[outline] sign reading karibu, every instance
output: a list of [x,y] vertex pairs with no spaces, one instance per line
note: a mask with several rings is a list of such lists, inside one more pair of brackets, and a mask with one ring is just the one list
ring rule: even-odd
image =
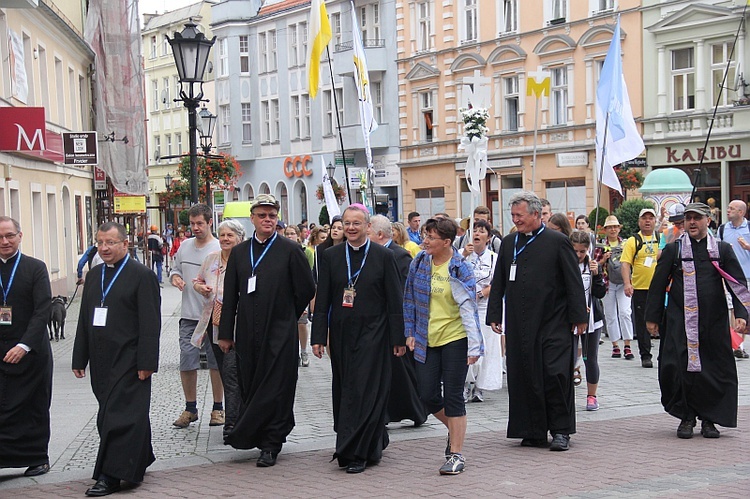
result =
[[0,107],[0,151],[45,151],[46,132],[45,111],[44,107]]
[[63,132],[64,162],[67,165],[85,166],[86,165],[96,165],[98,162],[98,155],[97,132],[77,132],[73,133],[67,132]]

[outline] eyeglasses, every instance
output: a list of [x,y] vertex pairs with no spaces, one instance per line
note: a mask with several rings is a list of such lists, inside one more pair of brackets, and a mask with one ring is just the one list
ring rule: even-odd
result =
[[105,246],[109,248],[111,248],[123,243],[126,240],[118,240],[114,241],[111,240],[107,241],[97,241],[96,243],[97,247],[100,247]]
[[4,235],[0,235],[0,241],[3,240],[11,241],[15,239],[18,235],[20,233],[16,232],[14,233],[9,233]]
[[364,225],[362,222],[356,221],[358,222],[344,222],[344,227],[350,227],[359,228],[363,226]]
[[268,218],[272,220],[274,220],[278,218],[278,214],[276,213],[252,213],[252,215],[257,217],[261,219],[265,219]]
[[439,237],[434,237],[428,235],[423,238],[426,241],[441,241],[444,239]]

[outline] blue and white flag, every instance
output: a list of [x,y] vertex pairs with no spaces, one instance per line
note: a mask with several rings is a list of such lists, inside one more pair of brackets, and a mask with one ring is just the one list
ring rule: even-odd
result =
[[[622,193],[622,188],[613,167],[633,159],[644,151],[644,143],[634,121],[622,67],[620,32],[620,21],[618,17],[612,40],[605,59],[596,92],[596,162],[595,171],[597,176],[601,167],[601,180],[603,184]],[[606,144],[604,143],[606,128]]]

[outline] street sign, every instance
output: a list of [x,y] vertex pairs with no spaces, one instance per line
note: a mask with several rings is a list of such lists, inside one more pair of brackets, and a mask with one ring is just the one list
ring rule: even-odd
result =
[[106,181],[106,175],[104,171],[98,167],[94,166],[94,186],[95,190],[106,190],[107,186]]
[[98,164],[98,151],[97,132],[63,132],[64,164],[78,166],[94,165]]
[[114,210],[115,214],[146,213],[146,195],[121,195],[114,195]]

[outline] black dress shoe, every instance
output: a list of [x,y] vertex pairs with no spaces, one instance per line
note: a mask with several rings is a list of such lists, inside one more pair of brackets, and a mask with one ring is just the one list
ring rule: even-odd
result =
[[94,486],[88,489],[85,493],[86,496],[93,497],[99,497],[106,496],[119,491],[120,489],[120,481],[118,480],[111,481],[107,479],[99,479]]
[[521,446],[526,447],[545,447],[549,444],[546,438],[538,439],[530,438],[526,438],[521,441]]
[[645,368],[653,368],[653,363],[651,359],[642,359],[642,367]]
[[720,438],[720,433],[713,423],[709,421],[702,421],[701,431],[701,435],[705,438]]
[[693,430],[695,426],[696,422],[694,418],[682,420],[677,430],[677,434],[678,438],[685,439],[689,439],[693,437]]
[[257,467],[271,467],[275,465],[276,461],[277,454],[269,451],[262,450],[260,455],[257,461]]
[[29,467],[24,473],[24,476],[31,477],[39,476],[48,473],[50,470],[50,466],[48,462],[43,464]]
[[567,451],[569,448],[569,442],[570,438],[569,435],[563,434],[555,434],[551,443],[550,448],[551,451]]
[[355,460],[350,463],[346,468],[346,473],[353,474],[361,473],[365,471],[366,467],[366,462],[364,461]]

